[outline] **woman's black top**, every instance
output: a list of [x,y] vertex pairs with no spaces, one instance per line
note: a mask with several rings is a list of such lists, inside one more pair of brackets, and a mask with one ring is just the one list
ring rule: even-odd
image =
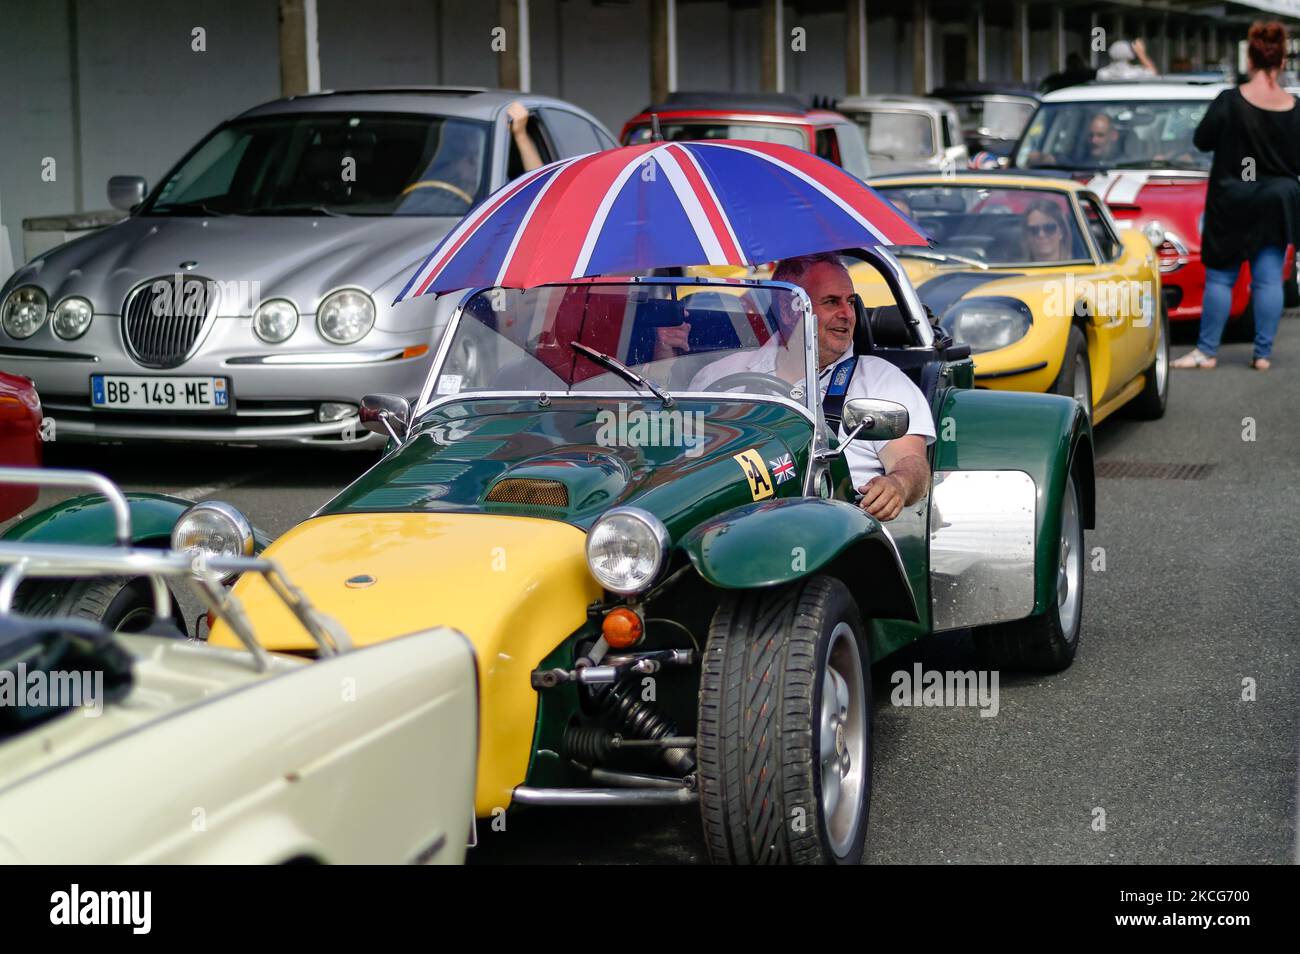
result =
[[1300,244],[1300,114],[1300,104],[1287,111],[1265,110],[1248,102],[1237,87],[1223,92],[1213,101],[1194,134],[1194,145],[1202,151],[1214,151],[1202,236],[1202,259],[1207,268],[1235,268],[1264,247]]

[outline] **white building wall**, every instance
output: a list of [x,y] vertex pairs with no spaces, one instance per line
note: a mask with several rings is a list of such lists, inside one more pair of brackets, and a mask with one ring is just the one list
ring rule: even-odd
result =
[[[133,0],[129,5],[105,0],[79,0],[76,6],[78,37],[82,143],[80,173],[86,208],[107,208],[106,181],[113,174],[139,174],[153,183],[217,122],[279,95],[277,4],[272,0],[199,0],[183,5],[166,0]],[[206,31],[204,53],[193,50],[192,31],[198,27]]]
[[[77,162],[73,152],[72,88],[69,52],[68,15],[63,3],[20,4],[9,2],[2,7],[3,26],[0,30],[0,141],[0,222],[7,231],[15,265],[23,261],[21,223],[23,218],[75,208]],[[54,182],[42,179],[43,162],[47,157],[54,160]]]
[[678,90],[731,90],[734,67],[732,12],[724,1],[704,3],[681,3],[677,4],[678,44],[677,68],[678,72]]
[[[798,16],[792,8],[786,8],[784,41],[787,91],[809,95],[820,95],[838,98],[845,93],[845,18],[842,12]],[[791,31],[797,27],[805,30],[806,51],[797,52],[792,49],[793,38]]]

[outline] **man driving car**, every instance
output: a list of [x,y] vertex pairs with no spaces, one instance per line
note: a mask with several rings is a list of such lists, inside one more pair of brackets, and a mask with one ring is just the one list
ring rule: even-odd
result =
[[[841,382],[844,375],[849,375],[844,401],[867,397],[897,402],[909,411],[909,433],[892,441],[852,441],[844,445],[846,434],[841,426],[839,436],[855,487],[862,495],[860,507],[879,520],[891,520],[926,493],[931,479],[925,447],[936,439],[932,414],[924,395],[903,372],[881,357],[853,355],[856,315],[852,298],[854,290],[850,275],[837,254],[825,253],[783,260],[774,270],[772,280],[798,284],[807,293],[817,320],[818,364],[820,397],[824,398],[833,381]],[[795,385],[804,379],[804,354],[797,316],[781,315],[781,331],[756,350],[734,353],[701,369],[690,383],[689,391],[700,391],[729,375],[745,372],[771,374]]]

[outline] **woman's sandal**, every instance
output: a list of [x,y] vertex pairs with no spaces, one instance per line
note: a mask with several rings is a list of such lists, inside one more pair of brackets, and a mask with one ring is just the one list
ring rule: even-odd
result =
[[1271,367],[1271,362],[1269,358],[1254,357],[1251,361],[1251,368],[1261,371],[1268,371]]
[[1192,351],[1172,362],[1171,367],[1181,369],[1214,369],[1217,365],[1217,358],[1205,354],[1194,348]]

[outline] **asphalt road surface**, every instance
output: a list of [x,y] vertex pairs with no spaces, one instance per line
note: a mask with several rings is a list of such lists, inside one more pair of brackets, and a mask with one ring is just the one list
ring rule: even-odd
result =
[[[891,673],[903,669],[976,669],[969,637],[936,636],[875,666],[875,767],[867,858],[873,863],[1024,862],[1286,863],[1296,859],[1297,715],[1300,711],[1300,557],[1300,318],[1284,319],[1273,372],[1250,371],[1248,345],[1225,345],[1215,372],[1174,372],[1169,414],[1159,423],[1109,419],[1096,432],[1099,466],[1130,462],[1211,464],[1200,479],[1102,478],[1098,484],[1098,526],[1085,541],[1095,567],[1087,575],[1082,643],[1072,669],[1051,677],[1002,676],[997,716],[986,718],[975,708],[903,708],[890,705]],[[376,459],[371,455],[190,448],[145,451],[55,444],[49,446],[48,464],[100,469],[129,488],[229,500],[273,535],[285,531]],[[507,816],[504,832],[483,825],[473,862],[690,863],[705,859],[695,809],[538,809]],[[1242,700],[1249,679],[1256,698]]]

